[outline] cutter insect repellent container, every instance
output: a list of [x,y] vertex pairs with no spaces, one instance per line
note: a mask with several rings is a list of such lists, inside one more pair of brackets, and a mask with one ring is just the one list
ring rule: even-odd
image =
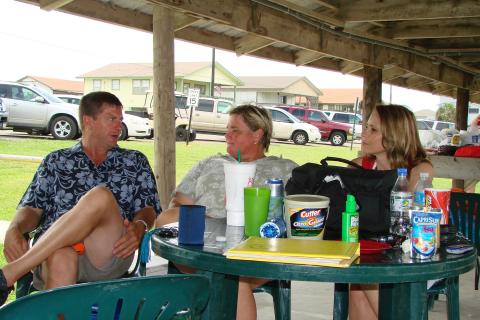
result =
[[348,194],[346,202],[346,208],[342,215],[342,241],[351,242],[358,242],[358,238],[359,220],[355,198],[353,195]]
[[313,239],[322,239],[326,220],[328,213],[330,199],[327,197],[307,194],[287,195],[284,200],[284,215],[287,228],[287,237],[290,238]]

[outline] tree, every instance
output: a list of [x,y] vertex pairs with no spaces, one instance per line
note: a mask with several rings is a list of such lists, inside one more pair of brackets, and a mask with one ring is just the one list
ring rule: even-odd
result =
[[455,122],[456,114],[456,109],[453,103],[442,103],[436,113],[436,119],[439,121]]

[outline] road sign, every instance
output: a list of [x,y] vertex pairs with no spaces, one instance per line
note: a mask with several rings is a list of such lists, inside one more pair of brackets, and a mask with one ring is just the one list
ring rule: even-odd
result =
[[200,89],[188,89],[187,105],[193,107],[197,107],[199,102]]

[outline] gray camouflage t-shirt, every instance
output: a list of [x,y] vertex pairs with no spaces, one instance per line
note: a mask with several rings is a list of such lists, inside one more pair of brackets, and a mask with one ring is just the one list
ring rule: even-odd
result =
[[[180,192],[193,199],[197,205],[203,205],[207,207],[207,216],[214,218],[226,218],[225,201],[225,194],[224,173],[223,164],[226,162],[235,162],[236,160],[228,155],[216,155],[200,161],[190,170],[175,190],[175,192]],[[286,183],[290,177],[293,169],[298,166],[295,162],[274,156],[270,156],[254,161],[256,168],[254,186],[264,186],[266,180],[272,178],[281,178]]]

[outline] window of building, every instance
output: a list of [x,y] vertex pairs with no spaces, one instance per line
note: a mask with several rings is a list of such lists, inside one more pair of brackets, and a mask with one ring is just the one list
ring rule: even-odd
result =
[[120,90],[120,80],[118,79],[112,79],[111,86],[112,90]]
[[132,94],[137,95],[143,95],[147,92],[146,91],[150,89],[150,80],[148,79],[136,79],[132,81],[133,87]]
[[188,94],[188,89],[190,88],[190,84],[188,83],[184,83],[183,86],[183,93]]
[[99,79],[94,79],[93,82],[93,89],[94,91],[98,91],[101,90],[101,80]]
[[199,89],[200,90],[200,94],[203,95],[207,94],[206,93],[206,85],[195,84],[194,87],[195,89]]

